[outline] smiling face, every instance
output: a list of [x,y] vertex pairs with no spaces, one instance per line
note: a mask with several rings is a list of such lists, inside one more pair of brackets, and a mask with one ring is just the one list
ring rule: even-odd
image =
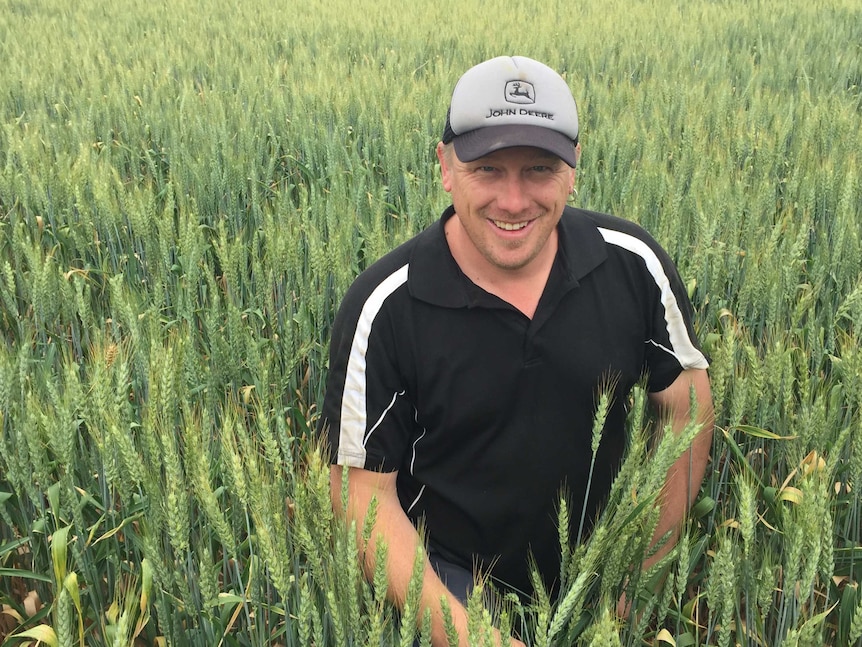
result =
[[531,270],[550,265],[556,253],[557,240],[556,227],[574,183],[575,171],[559,158],[538,148],[520,147],[502,149],[471,162],[461,162],[450,147],[439,144],[437,150],[444,189],[450,193],[456,214],[449,222],[457,220],[447,231],[448,240],[454,256],[466,274],[499,279],[529,274]]

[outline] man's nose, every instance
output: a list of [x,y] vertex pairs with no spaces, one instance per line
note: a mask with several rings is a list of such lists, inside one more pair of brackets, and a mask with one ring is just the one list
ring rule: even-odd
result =
[[519,213],[525,210],[529,203],[522,179],[516,175],[509,175],[501,181],[497,198],[497,204],[499,208],[510,213]]

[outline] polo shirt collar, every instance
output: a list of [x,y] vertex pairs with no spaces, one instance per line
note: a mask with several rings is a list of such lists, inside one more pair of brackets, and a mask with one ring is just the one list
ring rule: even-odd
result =
[[[485,292],[476,286],[463,274],[452,255],[445,238],[444,223],[455,214],[454,207],[450,206],[443,213],[440,219],[420,234],[410,259],[410,268],[408,276],[408,288],[411,296],[441,307],[460,308],[481,305]],[[604,261],[607,256],[606,243],[592,220],[581,211],[567,206],[558,225],[559,239],[559,248],[548,285],[558,284],[563,293],[577,287],[580,280]]]
[[608,256],[606,243],[593,220],[589,218],[586,211],[566,206],[558,227],[560,244],[557,258],[561,258],[567,275],[575,284],[602,263]]
[[420,233],[410,259],[410,266],[408,276],[408,288],[411,296],[441,307],[459,308],[468,307],[471,303],[468,292],[469,282],[463,274],[453,257],[447,243],[444,228],[445,222],[454,215],[454,206],[449,206],[440,218],[428,228]]

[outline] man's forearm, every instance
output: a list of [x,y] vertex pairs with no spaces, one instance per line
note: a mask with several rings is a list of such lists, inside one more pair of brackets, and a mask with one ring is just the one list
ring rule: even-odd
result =
[[[371,580],[376,569],[377,542],[385,541],[387,560],[386,569],[388,586],[387,597],[402,609],[406,600],[414,567],[414,561],[422,538],[402,509],[394,487],[395,475],[381,474],[356,469],[349,472],[349,508],[347,512],[347,520],[356,520],[357,532],[362,537],[365,516],[373,498],[377,499],[376,521],[365,552],[364,569],[367,577]],[[436,647],[448,647],[441,598],[446,597],[454,624],[459,633],[461,645],[467,646],[467,612],[463,605],[444,585],[426,557],[418,617],[420,621],[427,608],[431,613],[432,629],[432,644]],[[332,482],[333,502],[336,508],[340,509],[342,469],[334,465],[332,469]]]
[[[653,396],[653,401],[663,414],[670,419],[672,433],[679,434],[690,422],[693,414],[701,429],[689,448],[674,463],[668,471],[661,497],[659,521],[653,536],[651,546],[660,541],[667,533],[671,531],[670,539],[644,562],[643,567],[648,568],[657,562],[672,549],[676,542],[682,522],[697,495],[705,474],[711,449],[714,420],[713,408],[708,378],[705,370],[684,371],[667,390]],[[696,411],[691,411],[691,392],[694,388]]]
[[704,477],[712,440],[712,425],[707,429],[703,429],[695,439],[691,448],[683,453],[669,469],[661,497],[659,520],[652,538],[651,546],[655,545],[670,531],[670,536],[664,544],[644,561],[643,568],[647,569],[656,563],[670,551],[676,543],[682,523],[696,496]]

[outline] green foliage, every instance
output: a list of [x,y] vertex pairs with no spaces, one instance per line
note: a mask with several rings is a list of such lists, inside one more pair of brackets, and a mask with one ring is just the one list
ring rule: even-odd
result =
[[[562,3],[440,1],[393,8],[371,0],[287,5],[267,1],[143,3],[0,0],[0,444],[0,642],[103,645],[383,645],[429,640],[427,619],[398,615],[386,600],[382,568],[367,582],[358,564],[369,542],[331,515],[328,469],[312,442],[326,375],[329,331],[339,299],[359,270],[436,218],[445,203],[433,157],[452,83],[466,67],[492,55],[519,52],[542,60],[566,74],[581,108],[583,157],[578,171],[579,205],[628,217],[646,226],[674,257],[691,291],[697,330],[710,355],[717,424],[710,469],[683,536],[669,556],[642,574],[664,472],[684,445],[667,435],[654,444],[642,390],[631,395],[630,452],[591,536],[570,545],[563,529],[559,596],[540,587],[529,604],[507,597],[488,611],[479,592],[470,603],[470,623],[484,636],[492,620],[532,645],[862,645],[862,503],[862,188],[862,57],[859,8],[851,0]],[[560,529],[581,521],[581,509],[562,502]],[[613,614],[624,593],[632,608],[625,619]],[[376,564],[385,564],[385,545],[377,544]]]

